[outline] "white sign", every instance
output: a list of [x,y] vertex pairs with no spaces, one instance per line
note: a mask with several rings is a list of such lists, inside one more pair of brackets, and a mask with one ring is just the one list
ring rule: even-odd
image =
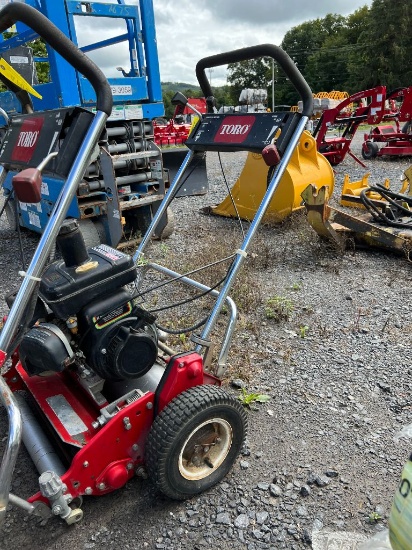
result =
[[49,191],[48,184],[46,182],[42,182],[41,185],[41,194],[44,195],[48,196],[49,195]]
[[29,210],[28,211],[29,219],[29,223],[34,226],[40,228],[41,228],[40,220],[39,216],[35,213]]
[[130,85],[115,85],[111,86],[112,95],[132,95],[132,86]]
[[143,109],[142,105],[126,105],[125,108],[125,118],[128,119],[142,119],[143,117]]
[[10,56],[10,62],[13,64],[28,64],[29,62],[29,61],[28,57],[24,56]]

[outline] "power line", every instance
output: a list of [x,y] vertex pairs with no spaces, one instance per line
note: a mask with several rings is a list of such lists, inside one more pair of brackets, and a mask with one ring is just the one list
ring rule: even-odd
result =
[[343,45],[338,47],[322,47],[322,46],[315,48],[296,50],[292,49],[284,49],[290,56],[297,55],[301,55],[305,54],[312,55],[313,53],[322,52],[328,53],[337,52],[354,51],[359,50],[360,45],[362,48],[367,47],[374,47],[377,45],[375,44],[360,43],[362,44],[347,45]]

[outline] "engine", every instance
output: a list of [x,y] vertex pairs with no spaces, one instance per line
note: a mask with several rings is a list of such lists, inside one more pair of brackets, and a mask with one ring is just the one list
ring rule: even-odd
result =
[[133,260],[130,256],[103,244],[86,250],[76,220],[70,220],[63,225],[57,240],[64,259],[53,263],[45,270],[40,283],[39,299],[45,307],[36,307],[37,311],[42,311],[42,317],[34,317],[31,328],[26,332],[19,346],[19,354],[22,365],[29,375],[38,375],[50,371],[59,372],[79,362],[103,378],[110,380],[133,379],[144,375],[155,363],[157,356],[157,331],[154,323],[155,317],[140,306],[127,285],[134,281],[137,275]]

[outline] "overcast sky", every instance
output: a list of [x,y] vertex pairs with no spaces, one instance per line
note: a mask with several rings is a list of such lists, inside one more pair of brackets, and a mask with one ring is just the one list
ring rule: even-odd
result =
[[[198,60],[204,57],[243,47],[264,43],[280,44],[287,31],[306,21],[324,17],[327,13],[334,13],[346,16],[360,7],[372,4],[372,0],[153,0],[155,12],[156,28],[162,81],[196,83],[195,66]],[[211,74],[212,84],[221,85],[226,83],[226,72],[225,67],[214,68]]]
[[[263,43],[279,45],[288,30],[306,21],[324,17],[327,13],[334,13],[346,16],[360,7],[372,4],[372,0],[153,0],[161,77],[161,81],[182,82],[196,85],[195,65],[203,57]],[[125,32],[124,26],[119,30],[119,19],[101,20],[97,28],[95,18],[79,17],[77,35],[79,46],[89,44]],[[105,48],[90,55],[108,76],[121,76],[116,70],[116,66],[130,67],[126,44],[121,44],[111,48]],[[226,83],[226,68],[222,66],[207,72],[214,85],[222,85]],[[138,0],[126,0],[126,4],[138,4]],[[106,3],[115,0],[99,0]]]

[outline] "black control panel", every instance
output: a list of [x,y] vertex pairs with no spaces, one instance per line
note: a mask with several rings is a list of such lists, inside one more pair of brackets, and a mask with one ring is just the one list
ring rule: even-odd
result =
[[191,134],[185,143],[191,149],[195,151],[216,151],[220,152],[241,151],[250,151],[260,153],[268,145],[275,142],[279,153],[283,153],[301,117],[300,113],[289,112],[260,113],[206,114]]
[[90,111],[76,107],[45,111],[13,117],[4,138],[0,152],[0,163],[9,169],[18,169],[30,167],[37,167],[44,158],[51,152],[58,152],[57,156],[49,163],[44,171],[63,177],[67,176],[88,129],[94,116]]

